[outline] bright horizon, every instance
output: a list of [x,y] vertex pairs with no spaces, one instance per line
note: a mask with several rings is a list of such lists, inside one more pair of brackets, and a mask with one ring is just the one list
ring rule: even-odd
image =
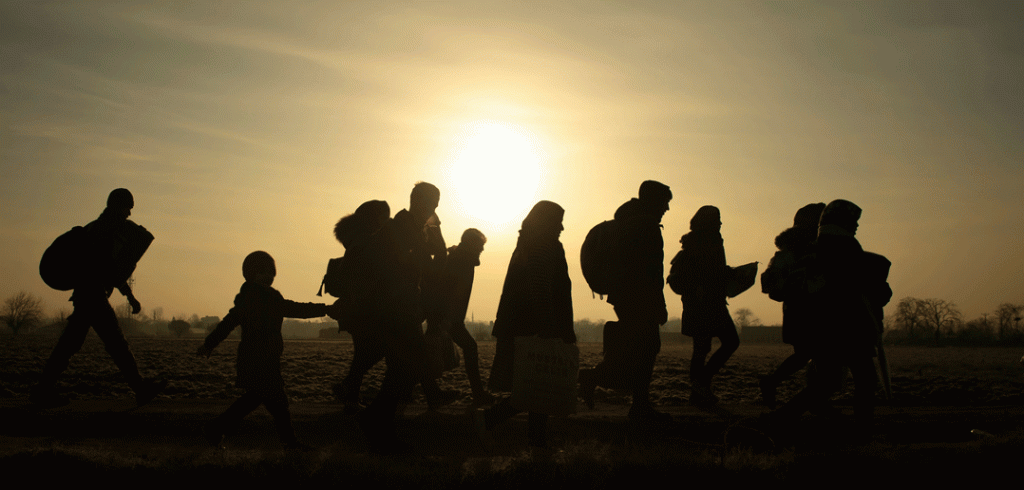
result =
[[[441,188],[439,215],[447,245],[455,245],[464,229],[475,226],[488,235],[468,312],[479,321],[492,321],[521,220],[536,200],[554,200],[566,209],[562,238],[570,268],[576,319],[615,319],[610,304],[592,297],[579,269],[579,248],[588,230],[634,196],[643,180],[663,181],[675,194],[664,220],[665,273],[694,212],[705,203],[721,208],[726,255],[731,266],[759,260],[761,273],[776,250],[773,241],[805,203],[847,199],[864,209],[857,236],[864,248],[890,258],[893,295],[887,314],[903,296],[954,301],[968,320],[993,312],[1001,302],[1024,303],[1024,205],[1024,38],[1018,24],[1024,13],[1021,3],[854,2],[833,4],[737,2],[581,2],[511,6],[504,2],[295,4],[288,2],[185,4],[158,2],[24,2],[0,1],[0,166],[1,300],[23,289],[44,299],[47,315],[70,307],[69,293],[50,290],[38,276],[39,257],[57,235],[97,218],[111,189],[125,186],[136,196],[132,218],[157,237],[136,270],[136,293],[145,311],[162,306],[164,318],[226,315],[241,284],[241,259],[253,250],[266,250],[278,261],[276,287],[288,299],[305,302],[332,301],[314,296],[329,259],[344,254],[331,232],[335,222],[368,199],[386,199],[393,213],[407,207],[412,185],[423,180]],[[730,312],[747,307],[766,325],[781,323],[781,306],[760,293],[760,283],[730,302]],[[679,297],[665,288],[670,318],[681,314]],[[125,302],[115,291],[111,304]]]

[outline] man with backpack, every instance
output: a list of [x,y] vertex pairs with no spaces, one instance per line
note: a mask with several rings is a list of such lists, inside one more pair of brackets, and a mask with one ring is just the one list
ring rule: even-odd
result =
[[[655,360],[661,346],[659,326],[667,322],[667,310],[664,294],[664,255],[660,221],[668,209],[672,194],[669,187],[659,182],[649,180],[641,183],[638,196],[620,206],[615,213],[614,226],[607,227],[612,231],[610,254],[602,268],[609,274],[607,300],[614,308],[618,321],[608,323],[605,328],[605,358],[596,368],[580,370],[579,377],[581,394],[588,407],[593,408],[595,386],[632,390],[633,402],[628,415],[631,420],[662,421],[671,420],[669,415],[655,410],[650,402],[649,389]],[[581,260],[585,262],[591,260],[581,253]],[[582,264],[585,271],[593,268],[586,264]],[[608,336],[614,337],[614,341],[609,342]]]
[[[50,408],[69,404],[68,398],[58,393],[55,387],[59,377],[68,366],[71,358],[83,346],[90,327],[95,330],[136,396],[137,404],[141,406],[152,400],[166,385],[166,380],[145,379],[141,376],[135,359],[108,299],[115,288],[125,296],[135,315],[141,311],[141,305],[135,297],[127,281],[134,269],[136,263],[153,238],[145,229],[128,220],[134,205],[133,195],[127,189],[119,188],[109,194],[106,207],[98,219],[80,229],[80,236],[73,245],[74,250],[65,250],[67,254],[75,256],[78,263],[67,263],[76,269],[68,283],[74,291],[71,297],[74,309],[61,336],[49,357],[39,381],[30,396],[30,401],[39,407]],[[44,263],[40,271],[48,268]]]

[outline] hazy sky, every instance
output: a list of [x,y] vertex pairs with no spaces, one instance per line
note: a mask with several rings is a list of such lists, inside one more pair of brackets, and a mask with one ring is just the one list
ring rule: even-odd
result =
[[[63,2],[1,1],[0,13],[0,299],[23,289],[44,297],[48,313],[70,306],[67,293],[52,291],[38,278],[38,259],[56,235],[97,218],[111,189],[126,186],[136,197],[133,219],[157,237],[136,271],[136,293],[146,310],[163,306],[165,316],[226,314],[242,282],[240,262],[252,250],[266,250],[278,260],[277,288],[289,299],[313,302],[328,259],[344,252],[331,233],[335,221],[369,199],[386,199],[394,212],[407,207],[414,182],[433,182],[443,191],[438,213],[449,245],[469,226],[481,228],[488,237],[469,311],[478,320],[492,320],[520,221],[535,200],[553,200],[566,209],[562,239],[570,266],[576,318],[613,319],[612,307],[592,296],[579,270],[579,248],[587,231],[635,194],[641,181],[654,178],[670,186],[675,196],[663,221],[667,265],[700,205],[715,204],[722,212],[726,254],[731,265],[760,260],[762,270],[775,251],[773,240],[803,204],[845,198],[864,208],[858,236],[864,247],[892,259],[893,304],[903,296],[950,299],[971,319],[994,310],[1000,302],[1024,303],[1024,81],[1024,4],[1017,2],[535,2],[476,2]],[[731,301],[731,309],[749,307],[764,323],[779,323],[782,310],[756,287]],[[523,183],[509,169],[520,164],[537,172]],[[680,299],[666,288],[670,316],[680,316]]]

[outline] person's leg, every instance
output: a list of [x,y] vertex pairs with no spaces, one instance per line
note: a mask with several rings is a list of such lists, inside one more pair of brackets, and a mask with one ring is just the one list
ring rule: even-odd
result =
[[638,325],[635,341],[637,345],[636,353],[637,363],[633,381],[633,402],[629,413],[630,417],[653,418],[664,420],[670,420],[670,416],[655,410],[650,400],[650,386],[653,376],[653,371],[657,356],[660,351],[661,343],[659,328],[657,324]]
[[91,314],[94,308],[84,302],[76,302],[75,311],[68,317],[67,324],[56,345],[52,351],[45,365],[38,384],[35,389],[40,393],[46,392],[51,393],[55,388],[56,383],[60,376],[68,367],[71,357],[79,351],[85,342],[92,320]]
[[340,401],[346,404],[346,410],[353,410],[358,409],[360,398],[360,390],[363,379],[368,372],[385,357],[384,341],[379,332],[374,332],[367,329],[352,332],[353,344],[353,355],[348,372],[342,382],[334,387],[334,394]]
[[479,368],[479,352],[477,343],[465,326],[465,322],[460,322],[451,326],[449,330],[449,334],[456,345],[462,350],[467,378],[471,388],[474,402],[481,403],[489,403],[493,402],[493,396],[484,389]]
[[142,377],[139,372],[138,365],[121,328],[115,313],[108,301],[103,305],[97,305],[94,315],[93,327],[97,334],[103,342],[106,350],[127,380],[129,385],[137,392],[141,389]]
[[545,414],[533,412],[528,412],[528,438],[530,446],[540,448],[546,448],[547,444],[546,429],[549,416]]
[[830,358],[823,361],[815,360],[815,365],[813,371],[809,373],[807,386],[785,404],[771,413],[773,419],[783,424],[792,424],[801,416],[808,411],[828,403],[829,399],[841,388],[843,379],[845,375],[844,367]]
[[277,432],[282,443],[286,445],[295,444],[297,440],[291,420],[288,398],[283,386],[277,386],[269,386],[260,390],[259,389],[263,404],[274,419]]
[[759,381],[759,385],[763,401],[770,408],[774,409],[776,404],[777,396],[777,387],[785,380],[806,366],[811,359],[799,349],[795,347],[793,354],[788,357],[770,374]]
[[728,323],[722,325],[715,333],[721,342],[720,346],[712,355],[705,366],[705,370],[703,376],[707,383],[722,369],[728,360],[738,348],[739,344],[739,337],[734,325],[730,318]]
[[693,351],[691,357],[689,377],[692,385],[696,386],[704,384],[705,363],[708,355],[711,351],[712,337],[703,335],[698,335],[693,337],[692,346]]
[[859,429],[870,429],[873,423],[873,416],[875,404],[875,394],[878,384],[878,378],[873,359],[869,357],[861,357],[850,362],[849,367],[855,383],[854,400],[854,416]]
[[262,396],[255,390],[248,390],[238,398],[221,414],[207,424],[205,429],[208,437],[216,437],[219,441],[219,437],[235,428],[242,419],[257,408],[261,404],[263,400]]
[[398,452],[406,449],[405,444],[398,439],[395,430],[395,418],[400,404],[408,400],[411,392],[421,377],[424,364],[424,352],[422,334],[419,320],[413,315],[397,316],[384,324],[383,335],[385,358],[387,367],[380,392],[371,404],[361,413],[360,424],[373,450],[379,452]]
[[710,335],[699,334],[693,337],[693,353],[691,358],[690,369],[691,395],[690,393],[689,403],[698,406],[711,406],[717,403],[717,399],[710,389],[710,378],[705,362],[711,350],[712,338]]
[[486,429],[490,430],[499,424],[515,416],[522,412],[512,405],[510,396],[503,399],[492,407],[483,411]]

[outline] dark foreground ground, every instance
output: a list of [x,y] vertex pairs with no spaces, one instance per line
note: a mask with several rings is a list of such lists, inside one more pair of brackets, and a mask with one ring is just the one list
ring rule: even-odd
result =
[[494,430],[495,445],[486,448],[477,441],[464,404],[457,403],[432,413],[417,405],[409,406],[399,425],[400,434],[413,448],[408,454],[381,456],[369,452],[354,417],[343,415],[341,405],[330,403],[292,403],[293,419],[299,438],[316,449],[310,452],[286,453],[278,444],[269,415],[262,408],[248,417],[220,450],[207,445],[196,431],[200,425],[225,409],[230,400],[159,400],[138,409],[129,397],[73,401],[67,408],[36,410],[23,398],[0,399],[0,469],[11,482],[23,478],[40,485],[77,479],[149,485],[159,483],[315,483],[392,485],[425,488],[507,488],[540,487],[611,488],[665,481],[684,486],[690,483],[745,483],[842,484],[850,482],[891,485],[989,481],[1015,485],[1024,448],[1024,408],[1018,405],[986,406],[879,407],[872,435],[852,433],[849,425],[850,407],[839,404],[845,414],[836,418],[805,415],[799,429],[770,437],[761,431],[756,418],[765,409],[755,404],[729,404],[707,411],[687,406],[661,407],[673,415],[672,423],[643,426],[626,421],[627,405],[602,404],[569,417],[551,420],[549,427],[552,450],[541,453],[527,449],[525,415]]
[[[532,453],[527,449],[525,415],[497,428],[494,447],[482,448],[471,428],[465,401],[427,413],[418,394],[399,424],[400,435],[414,448],[408,455],[388,456],[371,455],[354,418],[342,414],[342,406],[331,401],[330,388],[347,370],[352,354],[351,342],[287,341],[282,361],[297,434],[316,451],[295,454],[282,452],[268,414],[261,408],[245,419],[223,451],[207,446],[197,432],[202,423],[223,411],[240,392],[234,385],[237,341],[225,341],[210,359],[194,357],[201,339],[130,339],[144,375],[168,378],[169,387],[149,405],[136,409],[129,389],[98,338],[91,336],[62,377],[58,388],[75,399],[69,407],[36,411],[27,400],[56,339],[26,337],[0,338],[0,470],[7,480],[65,484],[69,480],[118,482],[147,487],[166,482],[173,485],[326,483],[427,488],[621,488],[633,485],[705,486],[724,483],[759,484],[775,481],[818,486],[850,483],[881,486],[991,482],[1015,486],[1024,454],[1024,369],[1019,348],[888,348],[893,384],[893,402],[878,408],[872,434],[852,433],[849,422],[852,382],[835,399],[845,416],[829,418],[806,415],[796,430],[763,434],[756,418],[766,410],[759,402],[757,379],[771,371],[793,351],[786,345],[742,345],[713,384],[722,400],[720,410],[703,411],[687,405],[690,344],[664,343],[656,366],[651,396],[658,409],[674,415],[671,423],[642,427],[627,422],[628,394],[598,388],[596,408],[548,424],[552,452]],[[377,366],[364,380],[363,395],[371,399],[379,389],[385,367]],[[581,344],[581,367],[595,366],[601,359],[601,344]],[[464,373],[459,369],[444,374],[442,387],[469,392]],[[804,385],[802,374],[780,385],[780,399],[787,400]],[[494,342],[480,342],[481,369],[487,376],[494,353]]]

